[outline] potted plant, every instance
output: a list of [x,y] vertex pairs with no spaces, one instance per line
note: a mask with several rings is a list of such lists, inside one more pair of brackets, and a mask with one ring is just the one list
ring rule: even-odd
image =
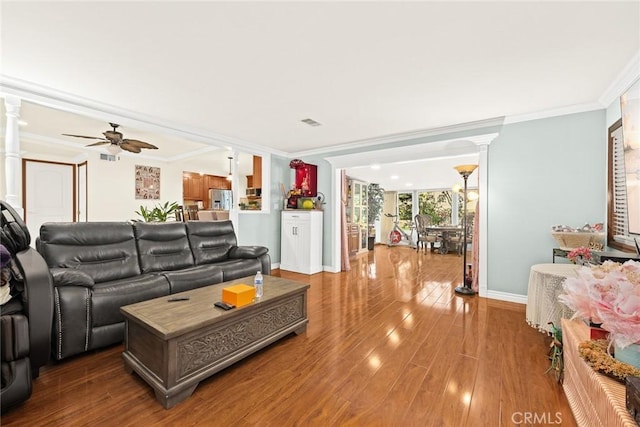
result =
[[375,222],[379,219],[382,212],[384,199],[384,190],[379,184],[373,183],[368,185],[367,191],[368,195],[368,249],[373,251],[375,240],[375,235],[376,231],[375,226]]
[[145,222],[166,222],[168,218],[171,214],[175,214],[175,211],[179,209],[179,205],[175,202],[171,203],[167,202],[163,205],[158,203],[153,209],[145,207],[141,205],[140,210],[135,212],[137,214],[142,217]]

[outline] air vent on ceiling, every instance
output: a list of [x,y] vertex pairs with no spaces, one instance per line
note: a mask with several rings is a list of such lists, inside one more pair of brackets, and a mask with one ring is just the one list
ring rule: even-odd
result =
[[303,119],[300,121],[310,126],[316,127],[317,126],[321,126],[321,123],[318,122],[310,118],[305,118],[307,119]]
[[103,160],[115,162],[117,159],[115,155],[100,153],[100,159]]

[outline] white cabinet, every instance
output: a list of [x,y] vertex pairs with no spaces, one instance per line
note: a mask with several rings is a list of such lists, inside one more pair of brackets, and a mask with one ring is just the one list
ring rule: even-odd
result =
[[368,184],[364,182],[350,179],[348,183],[348,193],[346,217],[347,217],[347,223],[354,223],[366,227],[368,223],[368,193],[367,195]]
[[368,183],[351,179],[348,182],[348,197],[346,213],[347,222],[349,227],[357,225],[359,229],[357,241],[357,253],[362,253],[368,251],[367,239],[368,235]]
[[307,274],[314,274],[322,271],[322,246],[323,212],[315,210],[294,210],[288,211],[282,211],[281,224],[281,256],[280,269]]

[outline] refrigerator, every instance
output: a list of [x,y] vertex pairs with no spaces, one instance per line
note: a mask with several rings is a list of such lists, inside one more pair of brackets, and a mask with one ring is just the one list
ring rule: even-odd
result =
[[209,196],[210,204],[209,208],[215,210],[231,210],[233,203],[233,199],[232,190],[216,189],[209,189]]

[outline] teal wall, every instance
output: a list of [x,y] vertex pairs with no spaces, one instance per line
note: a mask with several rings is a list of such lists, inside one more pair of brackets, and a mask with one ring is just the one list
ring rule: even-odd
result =
[[526,295],[530,268],[534,264],[551,262],[552,248],[557,246],[550,233],[552,225],[561,224],[577,227],[586,223],[604,222],[606,214],[606,159],[607,145],[605,123],[605,109],[590,112],[504,125],[499,137],[489,146],[488,159],[488,259],[488,290]]
[[[283,183],[287,188],[290,184],[290,176],[289,159],[279,156],[271,155],[271,176],[269,189],[271,204],[269,213],[260,213],[240,214],[238,225],[242,231],[239,235],[239,245],[259,245],[268,247],[272,263],[280,263],[280,233],[281,227],[280,216],[282,204],[282,196],[279,183]],[[273,209],[276,202],[278,205],[278,209]]]
[[[557,224],[580,226],[587,222],[604,222],[606,214],[606,132],[607,110],[595,111],[504,125],[501,129],[495,128],[402,141],[367,148],[366,150],[403,146],[482,133],[501,132],[488,149],[488,194],[480,200],[486,201],[488,212],[488,290],[526,296],[530,267],[534,264],[551,262],[552,248],[557,246],[550,233],[551,226]],[[290,159],[271,156],[271,210],[269,214],[240,215],[241,244],[259,244],[269,247],[273,263],[280,263],[280,220],[281,208],[273,209],[274,203],[281,203],[280,182],[288,189],[293,181],[293,173],[289,166]],[[302,161],[318,165],[318,190],[326,195],[323,244],[323,265],[329,267],[335,264],[340,254],[333,253],[335,224],[331,217],[334,195],[333,168],[324,158],[355,151],[351,149],[312,156],[301,157]]]

